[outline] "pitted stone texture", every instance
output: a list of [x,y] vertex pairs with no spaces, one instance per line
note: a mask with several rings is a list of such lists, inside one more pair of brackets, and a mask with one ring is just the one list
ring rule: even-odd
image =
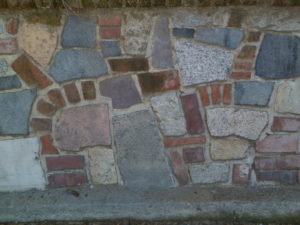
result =
[[266,78],[271,78],[275,79],[295,77],[300,76],[300,60],[299,62],[300,54],[300,38],[295,36],[285,35],[281,35],[268,33],[264,36],[256,62],[256,74],[261,77]]
[[243,137],[247,139],[256,140],[264,129],[268,122],[268,112],[256,111],[247,109],[229,108],[214,108],[212,109],[207,109],[206,111],[208,128],[211,135],[221,137],[232,135]]
[[176,93],[175,92],[171,92],[162,95],[151,98],[151,103],[155,113],[158,118],[159,124],[162,131],[166,136],[180,136],[185,134],[186,132],[186,127],[183,112],[182,112],[178,97]]
[[29,24],[25,23],[20,30],[20,34],[18,35],[20,47],[26,52],[37,62],[42,66],[47,66],[52,58],[54,52],[57,45],[57,41],[58,37],[57,31],[55,29],[51,29],[42,25],[37,23],[33,24]]
[[66,48],[71,47],[80,47],[95,48],[96,46],[96,19],[92,19],[84,17],[78,16],[69,16],[66,21],[62,34],[62,43],[61,41],[62,46]]
[[163,143],[159,133],[158,127],[153,114],[146,110],[113,117],[113,127],[116,146],[117,150],[118,164],[125,186],[136,187],[169,187],[173,185],[171,174],[166,157],[163,153]]
[[63,110],[58,117],[58,121],[56,122],[55,133],[55,138],[58,145],[61,149],[71,151],[78,151],[85,147],[89,147],[93,146],[102,145],[107,146],[111,144],[108,106],[105,104],[97,104],[93,105],[80,106],[71,108]]
[[13,75],[13,76],[0,77],[0,90],[5,90],[9,89],[20,88],[22,85],[17,75]]
[[40,160],[36,160],[39,156],[39,139],[35,137],[31,138],[21,139],[8,140],[4,140],[0,141],[0,154],[4,157],[0,157],[0,191],[21,191],[28,190],[33,188],[40,189],[44,189],[46,184],[42,168],[40,164]]
[[101,56],[98,51],[90,49],[67,49],[59,51],[55,56],[54,60],[50,67],[49,72],[52,77],[57,81],[60,82],[81,78],[99,77],[99,76],[107,73],[108,69],[106,64],[104,60]]
[[36,95],[36,89],[29,89],[31,90],[26,90],[15,92],[0,93],[0,134],[12,135],[15,134],[28,134],[29,124],[28,122],[32,105]]
[[241,159],[245,158],[246,155],[245,155],[249,145],[247,141],[243,140],[233,139],[211,139],[210,144],[210,150],[211,156],[213,160],[228,160]]
[[8,70],[8,64],[6,60],[7,59],[2,58],[1,60],[0,58],[0,76],[6,75],[6,74]]
[[266,106],[268,105],[272,94],[273,90],[274,83],[270,82],[266,83],[265,82],[251,81],[246,81],[244,82],[235,82],[235,88],[234,103],[237,105],[249,105]]
[[115,40],[107,40],[109,41],[104,41],[100,42],[101,48],[102,48],[102,52],[104,57],[121,56],[122,54],[121,49],[119,43],[119,41]]
[[211,44],[219,45],[227,47],[233,49],[238,48],[240,44],[244,35],[244,31],[242,29],[230,28],[198,28],[196,31],[195,35],[195,39],[201,41]]
[[92,180],[94,184],[113,184],[117,183],[117,177],[116,168],[113,151],[112,149],[108,149],[95,147],[88,150],[89,157],[90,173],[91,171]]
[[177,59],[179,66],[181,70],[181,74],[183,86],[187,86],[195,84],[204,83],[213,81],[218,80],[225,80],[228,73],[231,67],[232,62],[234,54],[233,52],[228,50],[216,47],[202,45],[194,41],[178,40],[176,42],[176,51]]
[[228,181],[229,171],[229,166],[225,164],[215,163],[209,163],[211,164],[205,163],[207,164],[195,165],[190,165],[189,168],[191,178],[193,183],[208,184],[223,182],[227,182]]

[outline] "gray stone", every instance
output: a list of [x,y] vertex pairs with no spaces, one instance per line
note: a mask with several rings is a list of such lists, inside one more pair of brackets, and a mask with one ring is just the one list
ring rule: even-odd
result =
[[2,58],[1,60],[0,58],[0,76],[5,75],[6,75],[6,74],[8,70],[8,65],[6,59]]
[[115,40],[111,40],[107,41],[101,41],[100,43],[102,50],[103,56],[106,57],[117,56],[121,56],[122,54],[119,44],[119,41]]
[[257,57],[255,69],[256,69],[256,75],[265,78],[270,78],[275,79],[295,77],[300,76],[300,60],[299,62],[300,54],[300,38],[295,36],[285,35],[281,35],[268,33],[264,37]]
[[5,26],[3,20],[0,20],[0,33],[4,33],[5,29]]
[[56,54],[52,63],[49,70],[50,75],[57,81],[60,82],[81,78],[95,77],[99,77],[99,76],[107,73],[108,69],[106,64],[104,60],[101,56],[98,51],[90,49],[66,49],[60,51]]
[[5,90],[9,89],[20,88],[22,85],[17,75],[12,75],[14,76],[0,77],[0,90]]
[[96,47],[96,21],[97,20],[88,18],[76,16],[69,16],[66,21],[62,34],[62,39],[61,43],[63,47],[85,47],[92,48]]
[[247,139],[256,140],[259,136],[268,123],[268,113],[266,112],[251,110],[247,109],[229,108],[223,108],[219,108],[207,109],[206,111],[208,128],[211,135],[221,137],[233,135],[243,137]]
[[158,17],[155,24],[154,29],[153,39],[152,52],[152,66],[155,68],[173,68],[174,66],[173,60],[172,57],[172,49],[170,37],[169,23],[169,19],[166,17]]
[[229,166],[225,164],[217,163],[204,163],[206,164],[196,165],[190,165],[189,168],[191,178],[193,183],[208,184],[222,182],[226,182],[228,181],[229,173]]
[[243,82],[235,82],[235,86],[234,103],[237,105],[249,105],[266,106],[269,104],[270,98],[272,94],[273,90],[274,83],[270,82],[267,83],[255,81],[245,81]]
[[190,28],[173,28],[173,36],[180,38],[193,38],[194,36],[195,30]]
[[185,86],[196,84],[209,82],[217,80],[226,80],[227,74],[229,73],[232,63],[234,55],[233,51],[228,50],[217,47],[207,46],[200,44],[194,41],[180,40],[176,40],[176,51],[177,59],[181,72],[182,83],[184,87]]
[[154,111],[158,118],[159,124],[162,131],[166,136],[180,136],[185,134],[186,132],[186,126],[183,113],[179,102],[177,94],[174,92],[171,92],[151,98],[151,103]]
[[0,134],[12,135],[13,134],[28,134],[28,127],[29,123],[28,122],[32,105],[36,95],[36,89],[31,89],[29,90],[25,90],[17,92],[13,92],[3,93],[0,94]]
[[138,187],[169,187],[173,185],[169,166],[163,151],[164,147],[163,142],[159,134],[158,126],[156,122],[153,114],[146,110],[135,112],[125,115],[117,116],[113,117],[113,127],[116,146],[117,150],[118,164],[125,186]]
[[198,28],[197,30],[196,28],[195,39],[201,41],[202,41],[207,43],[219,45],[234,49],[238,47],[240,44],[244,35],[244,31],[242,29],[232,28]]

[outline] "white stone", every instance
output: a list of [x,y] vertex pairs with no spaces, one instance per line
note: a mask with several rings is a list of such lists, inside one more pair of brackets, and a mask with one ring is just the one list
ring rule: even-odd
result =
[[35,137],[33,138],[6,140],[0,141],[0,155],[1,153],[0,162],[0,191],[19,191],[28,190],[33,188],[38,189],[44,189],[46,183],[43,171],[39,157],[39,138]]
[[161,96],[156,96],[151,98],[151,103],[154,111],[158,119],[160,127],[164,135],[169,136],[180,136],[185,134],[186,132],[186,126],[183,113],[181,108],[177,94],[174,92],[171,92],[160,95]]

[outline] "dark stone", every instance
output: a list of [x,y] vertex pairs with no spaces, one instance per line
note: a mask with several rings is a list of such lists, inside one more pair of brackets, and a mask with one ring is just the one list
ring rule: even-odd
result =
[[5,90],[9,89],[20,88],[22,85],[17,75],[13,75],[15,76],[0,77],[0,90]]
[[193,38],[194,36],[195,31],[194,29],[186,28],[173,28],[173,34],[175,37],[182,38]]
[[103,55],[104,57],[117,56],[121,56],[122,54],[119,44],[119,41],[113,40],[111,41],[101,41],[100,43],[102,50]]

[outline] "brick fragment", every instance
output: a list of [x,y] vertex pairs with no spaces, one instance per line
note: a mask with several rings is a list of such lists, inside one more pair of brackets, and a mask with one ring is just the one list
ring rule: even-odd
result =
[[84,157],[80,155],[66,155],[68,156],[51,157],[47,157],[46,159],[46,163],[48,171],[55,171],[71,169],[83,169],[84,167]]
[[95,86],[93,81],[83,81],[85,82],[81,82],[82,91],[84,99],[88,100],[92,100],[96,98],[96,91]]
[[258,153],[259,152],[268,152],[266,153],[273,152],[278,152],[276,153],[285,152],[296,152],[298,149],[298,134],[272,134],[274,135],[269,135],[262,140],[257,142],[256,145]]
[[243,47],[238,55],[238,58],[243,59],[254,59],[256,54],[256,46],[253,46],[247,45]]
[[121,36],[121,28],[119,27],[102,27],[99,29],[100,37],[103,39],[119,39]]
[[7,33],[14,35],[18,32],[18,20],[14,18],[10,18],[6,23],[6,29]]
[[223,104],[227,104],[225,105],[231,104],[232,94],[232,84],[225,84],[223,88]]
[[205,161],[204,154],[204,149],[201,147],[194,147],[192,148],[184,148],[182,151],[184,162],[189,163],[198,163],[203,162]]
[[17,51],[17,43],[16,38],[1,38],[0,41],[0,54],[15,54]]
[[212,104],[220,104],[221,100],[221,92],[220,88],[221,88],[220,84],[211,84],[212,98]]
[[74,83],[69,83],[71,84],[66,84],[64,87],[65,92],[68,100],[70,103],[76,103],[80,102],[80,96],[76,86]]
[[251,77],[251,72],[232,72],[230,76],[231,79],[244,79],[249,80]]
[[58,154],[58,152],[56,148],[54,147],[52,143],[52,139],[51,135],[47,135],[40,137],[40,138],[42,146],[41,150],[41,154]]
[[53,174],[48,176],[49,186],[52,187],[66,187],[75,186],[87,183],[87,177],[85,173],[79,172],[75,172],[71,173],[65,173]]
[[33,118],[31,121],[31,127],[33,130],[34,131],[51,131],[52,129],[52,120],[44,118]]
[[56,111],[56,107],[42,99],[38,101],[37,106],[37,110],[42,114],[46,116],[52,116],[54,115]]
[[282,117],[274,117],[273,123],[272,126],[272,131],[291,131],[291,132],[295,131],[295,132],[300,130],[300,118],[296,118]]
[[58,89],[53,89],[48,92],[48,97],[52,103],[54,103],[56,107],[61,108],[61,107],[65,106],[65,101],[62,95],[60,90]]
[[115,72],[122,72],[139,71],[147,71],[149,68],[148,60],[145,58],[128,58],[126,59],[110,59],[109,62],[111,69]]
[[210,105],[210,101],[209,96],[207,90],[207,86],[205,85],[201,85],[203,86],[199,86],[198,89],[203,106],[207,106]]
[[171,152],[170,156],[173,168],[173,171],[176,178],[179,184],[180,185],[184,185],[188,184],[188,180],[189,180],[187,171],[185,167],[185,165],[179,153],[177,152]]
[[233,167],[233,175],[232,179],[233,183],[240,184],[246,184],[250,183],[251,170],[251,166],[248,164],[234,164]]
[[98,20],[99,25],[102,26],[121,26],[122,21],[122,17],[120,13],[115,13],[111,14],[107,14],[99,15]]
[[173,139],[168,139],[164,141],[165,148],[166,147],[174,147],[186,145],[197,144],[203,144],[207,141],[206,140],[205,136],[200,136],[196,137],[189,137]]

